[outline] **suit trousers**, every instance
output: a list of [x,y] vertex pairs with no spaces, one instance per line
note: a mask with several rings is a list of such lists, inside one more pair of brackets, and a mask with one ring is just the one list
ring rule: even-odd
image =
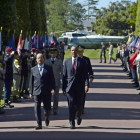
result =
[[41,95],[35,95],[34,97],[35,105],[34,109],[35,113],[35,117],[37,121],[38,126],[39,125],[42,125],[41,112],[41,100],[43,103],[44,111],[45,119],[47,119],[49,117],[51,108],[51,94],[49,95],[45,95],[39,94]]
[[112,56],[112,54],[109,54],[109,63],[111,63],[111,60],[115,61],[115,60]]
[[2,100],[9,100],[10,98],[11,92],[12,80],[5,80],[4,83],[5,88],[4,89],[4,99]]
[[27,78],[26,85],[25,89],[28,89],[29,88],[29,84],[31,72],[28,72],[28,77]]
[[19,75],[13,75],[13,96],[16,96],[18,94],[19,84],[20,86],[21,76]]
[[[106,55],[104,53],[103,57],[104,55],[104,61],[106,64]],[[102,62],[102,52],[100,55],[100,62]]]
[[56,86],[55,88],[55,92],[53,104],[53,112],[57,112],[58,108],[59,94],[59,86]]
[[0,102],[1,100],[2,95],[3,91],[3,88],[4,84],[3,80],[0,79]]
[[71,125],[75,125],[75,121],[76,111],[77,113],[77,117],[81,117],[82,109],[82,104],[84,93],[84,87],[83,89],[81,88],[82,89],[77,88],[76,84],[73,83],[73,84],[70,90],[67,94],[67,97],[69,109],[69,120]]

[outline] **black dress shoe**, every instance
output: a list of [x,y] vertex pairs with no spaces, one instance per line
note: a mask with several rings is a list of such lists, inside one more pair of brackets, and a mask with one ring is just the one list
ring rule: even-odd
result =
[[71,125],[70,128],[71,129],[75,129],[75,125]]
[[4,107],[7,108],[13,108],[15,106],[13,105],[8,104],[10,103],[5,103]]
[[139,87],[135,90],[140,90],[140,87]]
[[79,117],[77,119],[77,125],[80,125],[82,121],[82,119],[83,118]]
[[49,126],[49,119],[46,119],[45,122],[46,126]]
[[98,63],[103,63],[101,62],[100,62]]
[[131,84],[138,84],[135,82],[133,83]]
[[5,112],[6,111],[0,110],[0,114],[4,114]]
[[131,82],[135,82],[134,78],[132,81],[131,79]]
[[34,128],[37,130],[42,129],[42,126],[40,125],[38,125]]
[[54,112],[54,115],[58,115],[58,113],[56,112]]
[[105,61],[104,63],[106,63]]

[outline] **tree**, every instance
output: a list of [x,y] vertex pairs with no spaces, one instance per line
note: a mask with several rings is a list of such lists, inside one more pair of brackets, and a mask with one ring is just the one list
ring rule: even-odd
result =
[[29,11],[29,1],[31,0],[23,0],[25,1],[21,0],[17,0],[16,2],[17,14],[18,30],[19,28],[18,34],[20,30],[23,30],[23,39],[27,33],[28,32],[32,31],[31,30],[30,14]]
[[6,0],[1,0],[0,3],[0,14],[1,12],[0,17],[0,26],[4,27],[3,28],[2,33],[2,39],[4,47],[5,49],[6,41],[6,36],[8,32],[9,28],[11,32],[9,33],[13,34],[15,32],[13,31],[18,29],[17,26],[17,19],[16,4],[16,0],[8,0],[4,1]]
[[137,10],[136,21],[136,25],[135,28],[136,26],[136,30],[135,34],[136,36],[139,35],[140,35],[140,0],[138,0],[138,4],[137,7],[138,7]]
[[108,8],[103,8],[102,6],[101,10],[98,10],[97,12],[96,21],[94,25],[93,23],[92,29],[96,31],[97,34],[108,35],[119,35],[119,36],[123,35],[127,35],[129,31],[131,23],[135,23],[135,13],[134,6],[136,9],[136,3],[129,4],[125,5],[119,2],[111,2]]

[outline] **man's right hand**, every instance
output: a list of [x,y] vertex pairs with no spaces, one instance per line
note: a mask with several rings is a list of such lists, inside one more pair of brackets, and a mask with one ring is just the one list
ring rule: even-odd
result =
[[30,98],[33,99],[33,94],[30,94]]
[[66,96],[66,91],[63,91],[63,95]]

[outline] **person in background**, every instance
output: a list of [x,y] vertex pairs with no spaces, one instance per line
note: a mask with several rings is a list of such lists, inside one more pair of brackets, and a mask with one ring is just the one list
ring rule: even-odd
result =
[[102,62],[102,54],[104,57],[104,63],[106,63],[106,51],[105,53],[106,49],[106,48],[103,42],[101,42],[102,47],[101,48],[100,61],[101,64]]
[[117,43],[117,52],[115,62],[116,62],[119,57],[120,59],[120,50],[121,48],[120,43]]
[[4,88],[5,86],[4,91],[4,99],[2,99],[6,102],[5,103],[4,107],[7,108],[12,108],[15,106],[13,105],[12,105],[9,103],[11,92],[12,83],[13,79],[13,63],[14,55],[13,53],[15,52],[12,52],[12,48],[7,48],[5,51],[6,53],[4,57],[4,59],[6,66],[6,70],[4,84]]
[[21,65],[19,58],[18,52],[16,50],[14,54],[13,67],[13,101],[11,102],[17,103],[22,102],[18,100],[16,96],[18,94],[19,84],[20,86],[21,74],[21,68],[22,70]]
[[[87,70],[89,77],[89,81],[91,84],[94,79],[94,76],[91,64],[90,59],[87,57],[83,56],[84,51],[85,47],[83,46],[78,46],[78,57],[83,58],[86,62],[87,66]],[[85,104],[86,94],[85,92],[83,99],[82,106],[83,104],[82,109],[82,114],[86,113],[84,112]]]
[[111,60],[113,60],[115,63],[115,59],[112,57],[113,53],[113,45],[111,41],[109,43],[110,47],[109,48],[109,64],[111,64]]
[[58,111],[59,94],[59,89],[61,84],[60,81],[62,76],[61,76],[63,72],[63,64],[61,60],[57,58],[56,59],[57,53],[57,49],[53,48],[51,48],[50,51],[51,58],[45,61],[45,64],[52,66],[54,76],[55,80],[55,92],[53,106],[53,111],[54,115],[55,115],[59,114],[57,113]]
[[[1,99],[3,91],[4,81],[6,71],[6,67],[4,62],[3,59],[3,55],[1,50],[0,52],[0,102],[1,104]],[[0,108],[0,114],[4,114],[6,112]]]

